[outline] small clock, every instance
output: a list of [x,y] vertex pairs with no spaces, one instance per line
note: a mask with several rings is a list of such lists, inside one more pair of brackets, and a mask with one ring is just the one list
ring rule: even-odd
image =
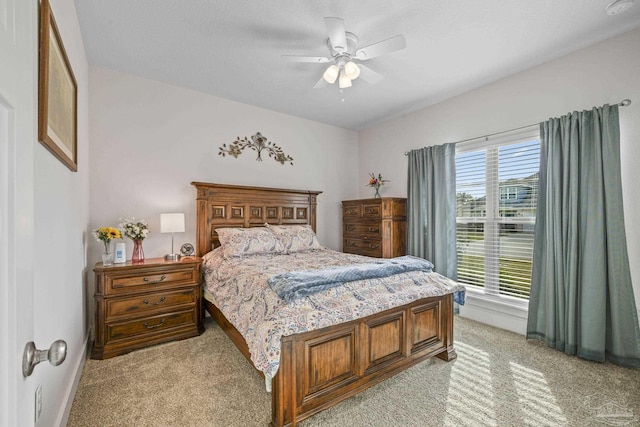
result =
[[185,243],[181,246],[180,251],[181,255],[184,256],[192,256],[194,252],[194,248],[192,244],[188,243]]

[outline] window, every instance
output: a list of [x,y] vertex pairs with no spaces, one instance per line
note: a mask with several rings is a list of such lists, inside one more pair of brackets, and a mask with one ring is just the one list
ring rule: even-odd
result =
[[500,200],[502,200],[517,199],[518,195],[518,187],[507,187],[501,186],[500,189]]
[[538,189],[540,145],[538,130],[515,133],[492,140],[458,145],[456,152],[457,234],[457,275],[460,282],[482,291],[486,294],[501,298],[506,296],[524,299],[529,299],[533,246],[533,240]]

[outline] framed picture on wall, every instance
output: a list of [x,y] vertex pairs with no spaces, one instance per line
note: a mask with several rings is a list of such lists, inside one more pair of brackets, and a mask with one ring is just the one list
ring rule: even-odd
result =
[[40,14],[38,109],[38,139],[45,147],[72,171],[77,171],[77,84],[64,47],[48,0],[42,0]]

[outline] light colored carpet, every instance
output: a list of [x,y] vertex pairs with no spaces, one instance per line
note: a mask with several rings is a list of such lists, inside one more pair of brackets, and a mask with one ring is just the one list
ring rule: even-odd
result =
[[[462,318],[455,317],[455,345],[459,359],[450,363],[435,359],[426,361],[348,400],[301,423],[301,427],[326,426],[372,427],[395,426],[575,426],[640,425],[640,370],[584,361],[527,341],[521,336]],[[270,420],[270,395],[265,392],[263,381],[212,319],[207,319],[205,333],[199,337],[149,348],[104,361],[87,360],[68,421],[68,427],[92,426],[266,426]]]

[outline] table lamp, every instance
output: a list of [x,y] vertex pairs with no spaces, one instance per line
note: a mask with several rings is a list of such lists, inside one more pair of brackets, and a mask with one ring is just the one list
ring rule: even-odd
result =
[[174,252],[174,233],[179,232],[185,232],[185,224],[184,213],[167,213],[161,214],[160,223],[161,233],[172,233],[172,246],[170,254],[165,255],[165,260],[174,261],[179,259],[180,255]]

